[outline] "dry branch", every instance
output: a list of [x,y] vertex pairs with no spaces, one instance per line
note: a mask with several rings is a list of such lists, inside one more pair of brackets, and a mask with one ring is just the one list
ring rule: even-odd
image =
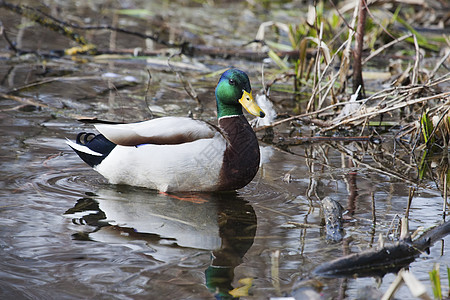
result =
[[363,119],[368,118],[372,118],[381,114],[393,111],[405,107],[420,103],[429,101],[435,99],[446,99],[450,96],[450,92],[444,92],[439,94],[420,98],[408,100],[397,103],[391,107],[388,107],[380,109],[378,107],[372,108],[366,113],[350,118],[344,120],[327,128],[322,129],[322,133],[323,132],[334,129],[340,126],[349,124],[349,123],[357,121]]
[[[335,148],[343,154],[354,161],[359,167],[363,167],[372,172],[381,174],[390,177],[398,179],[412,185],[418,186],[422,186],[422,184],[418,183],[417,180],[412,179],[407,176],[404,172],[397,171],[395,168],[387,167],[386,164],[381,163],[377,164],[380,166],[372,166],[371,164],[367,163],[362,160],[357,158],[353,153],[349,153],[348,149],[343,146],[339,144],[335,144]],[[401,162],[403,160],[397,160]],[[376,161],[376,159],[373,160]]]
[[385,50],[390,47],[410,37],[414,34],[410,33],[396,39],[382,46],[375,51],[373,52],[362,61],[362,65],[363,65],[369,61],[371,59]]
[[[419,103],[441,98],[447,102],[450,95],[450,92],[445,92],[435,95],[408,100],[403,100],[408,96],[427,87],[433,86],[437,82],[433,82],[423,86],[401,87],[390,88],[379,92],[365,99],[353,102],[356,104],[362,104],[366,103],[370,100],[382,99],[394,95],[398,95],[388,102],[383,104],[379,103],[377,107],[367,108],[367,112],[353,117],[350,115],[341,120],[336,118],[328,121],[315,118],[311,116],[317,116],[326,111],[332,110],[340,106],[343,106],[349,103],[337,103],[323,108],[313,112],[296,115],[272,123],[272,124],[256,128],[255,131],[259,131],[274,127],[291,121],[298,120],[308,123],[312,123],[321,127],[325,127],[321,131],[323,132],[331,130],[343,125],[347,125],[353,122],[363,120],[367,118],[372,118],[378,115],[400,109],[401,108]],[[439,83],[445,82],[450,80],[450,74],[447,74],[443,79],[439,77]]]
[[49,107],[45,104],[40,103],[34,100],[33,98],[21,97],[16,96],[8,94],[2,93],[0,91],[0,98],[9,99],[20,103],[24,105],[31,105],[37,107],[43,108],[47,108]]

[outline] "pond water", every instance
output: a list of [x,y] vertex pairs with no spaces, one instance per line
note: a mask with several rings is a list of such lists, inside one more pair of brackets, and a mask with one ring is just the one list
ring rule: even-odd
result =
[[[416,186],[417,168],[409,154],[394,148],[393,140],[385,137],[380,145],[368,142],[307,144],[293,147],[287,152],[262,142],[263,163],[254,180],[246,187],[233,193],[184,193],[169,195],[141,188],[111,185],[81,161],[65,142],[66,137],[73,140],[78,132],[93,129],[76,121],[79,115],[119,121],[140,121],[155,115],[193,116],[214,122],[215,116],[214,89],[218,76],[204,76],[232,64],[249,71],[255,93],[261,88],[258,63],[207,59],[201,62],[185,58],[184,64],[205,68],[182,73],[195,75],[190,79],[204,106],[203,111],[196,109],[197,103],[188,97],[175,73],[162,64],[155,66],[155,61],[96,58],[75,62],[68,57],[46,61],[32,57],[18,60],[11,60],[0,66],[0,92],[7,93],[17,88],[16,96],[33,98],[35,102],[26,104],[5,98],[0,100],[0,162],[1,166],[0,199],[0,299],[213,299],[245,284],[242,279],[253,279],[247,299],[266,299],[279,296],[292,296],[303,300],[308,288],[322,286],[320,294],[323,299],[336,298],[360,299],[368,288],[384,293],[396,276],[387,274],[378,288],[376,278],[327,279],[315,277],[311,272],[320,264],[349,253],[376,246],[379,234],[388,235],[398,224],[398,216],[404,216],[411,187],[417,187],[410,213],[410,229],[427,228],[441,222],[443,201],[441,193],[433,181],[427,180]],[[329,195],[348,211],[344,242],[332,244],[326,240],[318,199]],[[410,265],[410,269],[432,294],[428,273],[436,262],[441,264],[442,283],[446,282],[445,268],[450,260],[448,236]],[[413,298],[404,286],[396,295],[402,299]],[[147,69],[153,76],[147,92]],[[280,128],[276,134],[285,135],[289,128]],[[32,82],[40,84],[20,88]],[[310,225],[299,228],[295,223]],[[273,98],[290,97],[280,94]]]

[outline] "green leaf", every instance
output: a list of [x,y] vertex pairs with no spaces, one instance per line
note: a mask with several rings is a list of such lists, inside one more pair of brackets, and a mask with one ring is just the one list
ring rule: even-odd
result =
[[270,48],[283,51],[291,51],[293,50],[292,46],[280,43],[274,42],[268,40],[266,43]]
[[299,79],[303,78],[303,72],[306,70],[304,70],[306,67],[307,49],[308,39],[304,38],[305,39],[302,39],[299,45],[299,54],[298,65],[299,69],[297,71],[297,76]]
[[428,142],[431,138],[430,144],[434,143],[435,137],[430,135],[433,131],[434,127],[432,122],[428,115],[428,112],[424,112],[422,115],[421,121],[421,125],[422,131],[424,137],[425,143],[430,143]]
[[442,294],[440,282],[439,265],[440,264],[436,264],[433,269],[433,270],[429,272],[430,280],[432,284],[433,293],[435,298],[438,299],[442,299]]
[[268,51],[268,55],[281,69],[285,70],[289,69],[289,68],[285,62],[272,50],[270,50]]
[[392,22],[398,21],[397,20],[402,6],[400,4],[395,11],[392,17]]
[[427,158],[428,152],[429,151],[425,150],[422,156],[421,163],[420,161],[419,168],[419,179],[422,180],[425,176],[428,170]]
[[134,16],[141,17],[145,17],[152,16],[155,14],[146,9],[120,9],[122,10],[117,10],[117,13],[124,15]]
[[[439,51],[441,49],[438,45],[430,43],[424,36],[417,31],[409,24],[404,20],[401,17],[397,16],[397,21],[404,26],[412,33],[416,36],[417,41],[420,47],[425,48],[429,50],[435,51]],[[409,38],[405,40],[409,42],[414,44],[414,40],[413,38]]]
[[334,13],[333,14],[331,18],[330,23],[330,24],[332,28],[337,28],[340,21],[340,18],[338,14]]
[[381,126],[391,127],[399,125],[397,121],[369,121],[368,124],[368,126],[372,126],[376,127]]

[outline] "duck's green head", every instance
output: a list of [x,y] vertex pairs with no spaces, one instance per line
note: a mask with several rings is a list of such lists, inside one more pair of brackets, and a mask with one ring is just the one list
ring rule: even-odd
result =
[[217,104],[218,118],[236,115],[243,115],[242,108],[243,107],[250,113],[261,118],[265,116],[265,114],[253,99],[250,82],[246,73],[237,69],[230,69],[222,74],[215,91],[216,100]]

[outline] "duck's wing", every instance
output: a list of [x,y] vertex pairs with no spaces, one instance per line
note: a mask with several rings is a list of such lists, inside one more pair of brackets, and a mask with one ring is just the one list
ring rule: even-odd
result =
[[206,138],[212,138],[219,131],[216,127],[203,121],[182,117],[164,117],[142,122],[126,124],[95,124],[96,129],[101,133],[109,140],[116,144],[126,146],[135,146],[145,144],[180,144]]

